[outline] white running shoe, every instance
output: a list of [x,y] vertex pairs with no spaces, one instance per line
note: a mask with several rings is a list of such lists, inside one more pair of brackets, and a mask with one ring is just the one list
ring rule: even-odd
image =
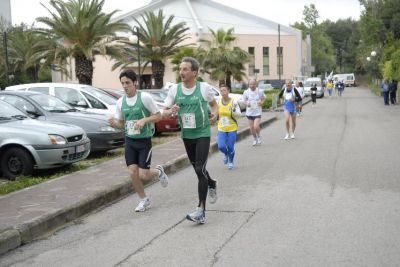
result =
[[151,203],[149,198],[147,197],[145,198],[140,200],[139,204],[138,205],[135,209],[135,212],[143,212],[151,207]]
[[258,137],[256,141],[257,141],[257,145],[261,145],[261,137]]
[[289,133],[287,133],[284,138],[285,140],[289,140],[289,137],[290,139]]
[[229,170],[233,170],[235,167],[233,162],[229,162],[228,164],[228,168]]
[[167,187],[168,185],[169,179],[167,175],[165,174],[164,169],[161,165],[157,165],[156,168],[156,169],[160,171],[160,173],[158,177],[160,182],[162,186],[163,187]]
[[252,146],[256,146],[257,144],[257,140],[255,139],[252,144]]
[[295,136],[293,132],[290,136],[290,139],[295,139]]
[[199,207],[197,207],[194,211],[186,215],[186,219],[197,223],[200,224],[204,224],[205,222],[205,213],[203,209]]

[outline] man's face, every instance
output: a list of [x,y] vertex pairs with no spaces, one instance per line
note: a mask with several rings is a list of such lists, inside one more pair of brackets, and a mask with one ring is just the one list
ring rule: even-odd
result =
[[293,82],[291,81],[287,81],[286,84],[287,88],[292,88]]
[[136,89],[136,82],[135,84],[132,80],[125,76],[122,76],[120,82],[121,80],[121,84],[124,90],[127,95],[131,95]]
[[181,78],[183,82],[194,81],[197,74],[197,72],[192,70],[192,68],[191,63],[187,62],[182,62],[180,65],[179,69],[179,73]]
[[253,90],[255,90],[257,85],[256,82],[257,81],[251,80],[249,83],[249,88]]

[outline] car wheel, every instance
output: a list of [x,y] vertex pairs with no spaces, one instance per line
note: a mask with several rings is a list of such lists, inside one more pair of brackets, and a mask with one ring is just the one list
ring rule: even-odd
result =
[[28,175],[32,174],[33,170],[33,160],[31,156],[28,152],[23,149],[13,147],[15,148],[10,148],[5,151],[4,152],[1,158],[1,169],[5,178],[12,180],[15,180],[16,177],[20,175]]

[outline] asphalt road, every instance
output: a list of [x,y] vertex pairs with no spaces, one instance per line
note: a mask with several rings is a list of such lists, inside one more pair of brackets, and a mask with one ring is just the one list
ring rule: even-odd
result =
[[77,221],[46,238],[19,248],[1,257],[0,266],[233,266],[400,266],[400,182],[399,145],[400,141],[399,106],[384,106],[382,99],[373,95],[365,88],[346,88],[342,98],[330,98],[318,99],[315,108],[308,104],[304,109],[303,116],[299,118],[296,139],[288,141],[283,140],[285,132],[282,112],[278,114],[279,120],[262,130],[263,144],[257,147],[251,147],[252,140],[248,138],[237,144],[236,170],[230,172],[222,164],[222,154],[215,154],[210,157],[208,167],[211,175],[219,180],[218,203],[208,206],[206,225],[197,225],[184,219],[185,214],[197,204],[197,182],[192,168],[186,168],[170,177],[170,186],[164,190],[158,183],[146,188],[154,206],[146,213],[140,214],[132,212],[138,200],[137,195],[131,195],[122,200]]

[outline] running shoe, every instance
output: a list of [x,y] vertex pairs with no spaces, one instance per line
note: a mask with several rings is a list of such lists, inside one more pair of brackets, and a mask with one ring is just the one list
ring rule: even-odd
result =
[[257,144],[257,139],[255,139],[252,144],[252,146],[256,146]]
[[257,141],[257,145],[260,145],[261,143],[261,137],[258,137],[256,141]]
[[290,139],[295,139],[295,136],[293,132],[290,136]]
[[186,215],[186,219],[197,223],[200,224],[204,224],[205,222],[205,213],[203,209],[199,207],[197,207],[194,211]]
[[168,185],[169,179],[165,172],[164,173],[164,169],[161,165],[157,165],[156,168],[156,169],[160,171],[159,177],[158,177],[160,182],[162,186],[163,187],[167,187]]
[[234,165],[233,162],[229,162],[228,164],[228,168],[229,170],[233,170],[234,169]]
[[225,153],[223,161],[224,165],[227,165],[228,163],[228,157]]
[[[217,182],[215,182],[215,187],[213,188],[209,187],[208,190],[208,195],[210,204],[212,204],[216,203],[218,198],[217,193]],[[230,164],[229,162],[228,164]]]
[[288,133],[287,133],[284,138],[285,140],[289,140],[290,137]]
[[143,212],[151,207],[151,203],[149,198],[143,198],[145,199],[141,199],[138,205],[135,209],[135,212]]

